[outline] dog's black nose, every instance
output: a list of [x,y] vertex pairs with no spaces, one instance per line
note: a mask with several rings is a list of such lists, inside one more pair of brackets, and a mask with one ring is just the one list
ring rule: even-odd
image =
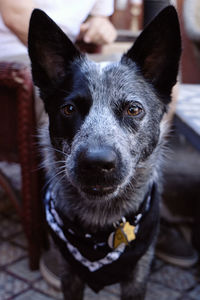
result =
[[115,169],[117,161],[117,156],[115,152],[110,148],[109,147],[106,147],[102,148],[93,148],[85,149],[87,150],[81,152],[80,157],[80,166],[83,171],[85,170],[90,171],[91,169],[94,170],[102,172],[109,172],[114,170],[112,169]]

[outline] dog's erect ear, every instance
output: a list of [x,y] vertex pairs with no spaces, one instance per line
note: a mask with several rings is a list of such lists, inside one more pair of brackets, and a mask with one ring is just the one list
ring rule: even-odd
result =
[[31,60],[32,66],[33,79],[35,83],[40,89],[44,91],[52,88],[61,82],[65,76],[70,63],[75,59],[81,56],[80,52],[78,50],[60,28],[56,24],[52,19],[47,16],[44,12],[38,9],[35,9],[32,14],[30,21],[28,41],[29,56]]
[[[122,63],[126,61],[127,57],[136,63],[140,69],[144,77],[150,82],[151,82],[158,91],[165,96],[169,96],[172,88],[176,81],[181,51],[181,40],[179,23],[176,10],[173,6],[168,6],[156,16],[156,18],[148,25],[137,39],[132,47],[122,58]],[[168,102],[167,98],[165,101]]]

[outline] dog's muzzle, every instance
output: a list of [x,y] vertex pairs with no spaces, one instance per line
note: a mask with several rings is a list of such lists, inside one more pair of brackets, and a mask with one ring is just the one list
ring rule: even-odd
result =
[[82,149],[79,153],[77,159],[77,163],[76,172],[78,176],[78,180],[81,184],[81,188],[85,193],[94,195],[102,196],[106,194],[112,193],[115,191],[117,184],[117,176],[116,176],[118,168],[119,162],[119,158],[117,153],[110,147],[106,146],[107,147],[93,147]]

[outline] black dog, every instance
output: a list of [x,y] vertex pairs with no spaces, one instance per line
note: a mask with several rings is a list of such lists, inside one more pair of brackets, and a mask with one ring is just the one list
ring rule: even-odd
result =
[[161,169],[163,158],[163,146],[168,125],[162,120],[171,99],[171,90],[176,81],[181,50],[180,30],[176,11],[171,5],[160,13],[142,33],[128,52],[122,56],[120,63],[96,64],[79,52],[63,32],[46,14],[39,10],[33,12],[30,23],[29,40],[29,52],[32,63],[33,82],[38,86],[49,117],[49,130],[43,132],[41,140],[44,156],[44,162],[49,183],[45,199],[47,218],[54,238],[63,255],[66,267],[62,282],[65,299],[69,300],[82,299],[84,282],[97,292],[106,285],[121,282],[122,300],[144,299],[146,282],[150,264],[152,260],[159,218],[159,195],[161,188]]

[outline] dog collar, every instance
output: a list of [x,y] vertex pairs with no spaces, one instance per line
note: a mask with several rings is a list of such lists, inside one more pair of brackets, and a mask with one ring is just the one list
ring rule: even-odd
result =
[[[75,224],[68,219],[63,220],[56,211],[54,204],[55,194],[51,185],[49,186],[46,192],[45,199],[46,218],[50,227],[53,231],[64,243],[67,249],[76,260],[86,267],[91,272],[98,270],[104,266],[110,264],[119,259],[119,258],[125,250],[128,245],[134,243],[142,220],[144,216],[150,208],[153,185],[149,190],[137,214],[131,214],[126,217],[123,217],[106,231],[93,234],[86,232],[80,232],[80,227]],[[86,248],[91,250],[87,250],[91,253],[92,261],[85,256],[81,250]]]

